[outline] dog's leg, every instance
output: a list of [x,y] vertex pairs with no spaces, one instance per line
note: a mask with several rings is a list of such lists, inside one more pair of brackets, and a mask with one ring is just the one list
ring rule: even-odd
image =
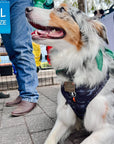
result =
[[55,124],[47,139],[44,144],[57,144],[64,135],[65,134],[66,134],[71,127],[71,126],[75,125],[76,119],[76,117],[73,111],[70,106],[65,104],[65,100],[61,93],[62,92],[59,92],[58,97],[58,102],[57,115],[57,119]]
[[110,109],[109,104],[106,99],[105,97],[101,96],[94,98],[90,103],[87,108],[87,109],[84,120],[84,124],[85,126],[88,131],[92,131],[93,133],[82,142],[81,144],[113,144],[114,142],[114,125],[108,122],[107,117],[108,117],[109,109]]
[[68,125],[67,127],[62,121],[58,119],[55,124],[47,139],[45,143],[43,144],[57,144],[61,138],[65,133],[68,129]]

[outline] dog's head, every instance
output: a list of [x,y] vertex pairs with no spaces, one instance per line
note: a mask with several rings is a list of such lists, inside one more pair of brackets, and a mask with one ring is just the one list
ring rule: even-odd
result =
[[78,51],[82,49],[82,47],[87,47],[87,45],[91,47],[90,44],[94,42],[94,45],[96,42],[96,46],[100,44],[98,43],[104,40],[107,44],[108,42],[105,29],[103,25],[99,22],[95,20],[93,20],[84,14],[84,13],[77,9],[73,7],[70,7],[65,4],[61,4],[60,7],[56,8],[50,10],[33,7],[30,7],[26,8],[26,15],[30,24],[37,29],[32,33],[32,39],[36,42],[42,44],[50,45],[54,47],[57,45],[60,47],[61,47],[60,43],[61,44],[63,45],[62,41],[65,41],[71,45],[75,46]]
[[[86,77],[89,84],[92,85],[99,81],[103,78],[106,72],[105,67],[106,67],[107,70],[107,66],[103,67],[103,71],[104,75],[100,75],[101,79],[99,79],[99,75],[100,71],[98,70],[95,58],[98,53],[99,49],[104,49],[105,42],[108,43],[105,27],[99,21],[95,20],[92,19],[82,12],[74,7],[70,7],[65,4],[61,4],[58,8],[55,8],[50,10],[33,7],[30,7],[26,8],[26,15],[30,24],[37,29],[32,33],[32,37],[34,41],[40,44],[43,44],[53,46],[53,50],[52,48],[50,52],[51,63],[55,69],[62,69],[66,68],[70,71],[76,70],[74,71],[78,72],[76,74],[76,81],[78,84],[83,83],[86,81]],[[98,78],[92,76],[96,75],[95,71],[98,71]],[[84,75],[88,75],[87,77]],[[88,77],[90,77],[89,81]],[[89,76],[92,75],[91,77]]]

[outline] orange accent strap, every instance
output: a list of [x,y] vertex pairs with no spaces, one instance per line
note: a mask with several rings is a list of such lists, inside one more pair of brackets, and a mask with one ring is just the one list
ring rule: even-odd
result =
[[73,96],[73,101],[76,102],[75,96],[74,98]]

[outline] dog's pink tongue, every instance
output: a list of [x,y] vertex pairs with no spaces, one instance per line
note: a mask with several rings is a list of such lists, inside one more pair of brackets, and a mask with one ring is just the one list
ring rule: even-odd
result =
[[49,32],[48,35],[50,37],[59,37],[63,36],[63,32],[61,31],[51,31],[53,32]]
[[40,31],[36,30],[35,31],[31,33],[32,37],[36,37],[36,36],[40,38],[58,38],[63,36],[63,31],[57,31],[55,30],[51,31],[47,30],[43,31],[38,30]]
[[37,36],[37,37],[46,38],[48,37],[48,31],[42,31],[38,30],[40,31],[36,30],[35,31],[31,33],[32,37]]

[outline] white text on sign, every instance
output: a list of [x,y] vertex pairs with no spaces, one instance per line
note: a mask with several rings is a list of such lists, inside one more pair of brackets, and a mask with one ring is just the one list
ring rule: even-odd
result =
[[0,17],[2,18],[7,16],[5,15],[3,15],[3,9],[1,7],[0,12]]

